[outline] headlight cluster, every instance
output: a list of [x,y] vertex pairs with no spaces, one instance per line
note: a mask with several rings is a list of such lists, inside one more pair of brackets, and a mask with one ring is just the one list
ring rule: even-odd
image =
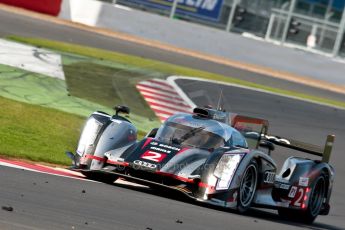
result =
[[94,143],[97,136],[102,126],[102,123],[99,122],[95,119],[91,117],[87,122],[84,128],[78,144],[77,152],[81,157],[84,153],[88,154],[92,152],[94,147]]
[[240,162],[242,158],[242,154],[224,154],[218,163],[214,172],[214,175],[219,179],[216,188],[217,190],[228,189],[232,180],[234,174],[236,170],[238,165]]

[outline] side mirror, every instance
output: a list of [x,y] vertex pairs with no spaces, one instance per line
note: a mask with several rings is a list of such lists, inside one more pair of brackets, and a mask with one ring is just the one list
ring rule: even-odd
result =
[[118,105],[114,107],[115,112],[116,111],[115,115],[119,115],[117,114],[121,112],[122,113],[129,114],[130,112],[130,108],[124,105]]
[[273,151],[275,148],[274,144],[268,141],[260,141],[260,147],[266,148],[270,151]]

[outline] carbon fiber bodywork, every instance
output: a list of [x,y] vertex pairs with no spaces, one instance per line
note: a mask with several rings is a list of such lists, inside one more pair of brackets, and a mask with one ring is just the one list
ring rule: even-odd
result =
[[[279,172],[274,160],[265,152],[258,149],[261,139],[257,140],[256,148],[251,149],[246,146],[233,146],[232,136],[239,133],[236,129],[230,114],[223,115],[221,121],[207,117],[201,117],[197,114],[179,114],[167,120],[187,124],[193,122],[193,127],[203,125],[210,131],[224,136],[225,145],[215,149],[206,149],[180,145],[172,142],[168,143],[159,139],[154,132],[140,141],[136,140],[137,129],[127,119],[116,115],[112,116],[97,111],[88,119],[93,121],[91,129],[85,127],[82,136],[87,132],[94,132],[95,138],[81,138],[75,160],[74,170],[90,173],[103,177],[107,175],[111,175],[140,183],[174,189],[182,192],[191,198],[203,202],[224,207],[236,209],[239,207],[238,198],[243,177],[249,165],[254,164],[257,168],[257,181],[251,206],[266,207],[266,208],[303,210],[307,208],[310,197],[310,191],[314,185],[314,181],[322,174],[326,179],[327,192],[324,197],[320,214],[329,214],[329,204],[334,178],[334,170],[328,163],[301,158],[293,157],[288,158]],[[225,167],[233,167],[227,179],[228,183],[222,184],[223,176],[216,173],[224,156],[237,160]],[[267,132],[268,122],[264,120],[247,118],[247,121],[256,124],[263,124],[260,137]],[[216,124],[217,130],[206,126],[212,123]],[[242,123],[244,117],[240,117]]]

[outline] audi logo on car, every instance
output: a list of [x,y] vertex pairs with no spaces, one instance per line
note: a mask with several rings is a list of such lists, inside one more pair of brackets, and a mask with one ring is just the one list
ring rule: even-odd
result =
[[152,169],[156,169],[157,167],[157,165],[146,162],[139,160],[135,160],[133,163],[136,165],[143,166],[141,167],[146,167]]

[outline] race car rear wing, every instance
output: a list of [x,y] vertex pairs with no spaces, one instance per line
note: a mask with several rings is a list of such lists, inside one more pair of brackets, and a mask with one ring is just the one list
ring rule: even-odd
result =
[[267,134],[269,125],[268,121],[263,119],[245,116],[236,114],[232,114],[231,119],[231,126],[238,130],[240,132],[246,137],[249,147],[252,148],[256,149],[259,147],[260,143],[261,137]]
[[[276,145],[299,151],[318,156],[322,157],[322,162],[329,162],[332,150],[335,137],[334,135],[328,135],[326,141],[325,145],[323,147],[294,140],[288,138],[284,138],[277,136],[268,135],[269,122],[267,120],[258,118],[250,117],[232,113],[229,120],[230,125],[242,133],[247,140],[249,147],[257,149],[264,146],[270,148],[267,142]],[[273,145],[271,150],[267,153],[270,154],[270,151],[274,149]]]
[[334,135],[328,135],[325,143],[324,147],[318,146],[311,144],[306,143],[277,136],[261,135],[261,140],[268,141],[276,145],[292,149],[310,154],[322,157],[322,162],[324,162],[328,163],[330,159],[331,154],[335,137]]

